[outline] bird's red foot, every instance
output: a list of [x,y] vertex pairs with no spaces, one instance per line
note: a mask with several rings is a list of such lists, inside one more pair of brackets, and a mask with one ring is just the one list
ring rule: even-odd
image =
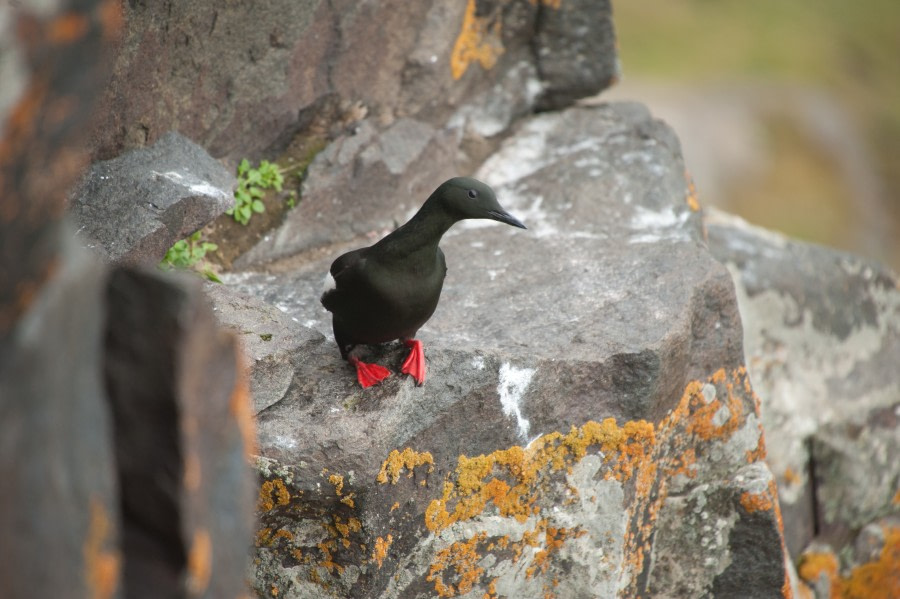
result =
[[404,344],[412,349],[401,367],[401,373],[412,375],[419,387],[423,384],[425,379],[425,360],[422,342],[414,339],[404,340]]
[[351,357],[348,361],[356,367],[357,375],[357,379],[362,388],[367,388],[379,383],[392,374],[388,369],[376,364],[371,364],[363,362],[357,358]]

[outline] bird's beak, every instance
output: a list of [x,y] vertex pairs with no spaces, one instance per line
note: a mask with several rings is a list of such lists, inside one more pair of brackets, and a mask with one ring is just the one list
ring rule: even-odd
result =
[[525,225],[517,219],[508,213],[502,210],[490,210],[488,213],[490,219],[524,229],[528,229]]

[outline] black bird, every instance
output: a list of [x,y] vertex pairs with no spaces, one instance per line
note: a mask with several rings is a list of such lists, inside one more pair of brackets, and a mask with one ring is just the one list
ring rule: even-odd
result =
[[333,315],[333,333],[343,358],[356,367],[358,380],[363,388],[376,384],[391,374],[382,365],[362,363],[353,350],[360,345],[377,344],[399,339],[411,350],[402,367],[402,373],[411,374],[420,386],[425,378],[424,354],[421,341],[415,339],[416,332],[433,314],[438,303],[447,269],[444,254],[438,245],[443,235],[455,222],[466,219],[491,219],[524,229],[525,225],[501,208],[491,187],[473,178],[456,177],[446,181],[435,190],[416,214],[406,223],[373,245],[343,254],[332,263],[321,302]]

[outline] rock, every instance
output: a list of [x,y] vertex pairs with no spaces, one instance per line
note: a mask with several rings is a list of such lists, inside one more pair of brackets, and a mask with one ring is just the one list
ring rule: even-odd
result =
[[237,293],[225,285],[209,283],[205,287],[205,293],[214,303],[217,320],[237,336],[242,349],[241,353],[245,360],[244,366],[250,374],[250,392],[254,413],[259,413],[275,404],[307,380],[305,369],[310,355],[317,353],[330,353],[330,348],[323,348],[324,342],[322,335],[305,327],[298,327],[295,320],[265,301]]
[[0,576],[4,598],[87,596],[105,599],[114,596],[120,577],[121,556],[117,546],[120,531],[110,419],[103,398],[102,361],[104,314],[102,297],[103,270],[70,240],[72,233],[62,223],[65,195],[86,158],[79,136],[108,75],[105,49],[118,38],[117,4],[86,0],[81,2],[3,3],[0,7],[0,212],[0,484]]
[[775,474],[786,525],[785,538],[792,555],[798,555],[817,534],[840,549],[862,527],[880,517],[898,513],[896,480],[900,479],[898,416],[900,401],[900,295],[897,278],[883,267],[846,253],[791,240],[717,212],[707,220],[711,250],[732,272],[741,308],[748,368],[763,404],[763,425],[767,433],[768,463]]
[[567,0],[566,2],[546,3],[540,3],[537,24],[536,42],[537,66],[544,90],[536,106],[542,110],[552,110],[569,106],[578,99],[593,96],[612,85],[621,76],[616,50],[616,38],[613,24],[611,3],[592,0]]
[[[95,106],[96,97],[106,84],[109,72],[108,49],[119,37],[121,22],[118,8],[96,0],[77,2],[57,2],[47,5],[4,2],[0,9],[0,71],[3,83],[0,93],[0,195],[3,199],[0,211],[0,361],[4,359],[2,347],[6,337],[34,299],[38,297],[41,286],[51,279],[62,245],[60,226],[67,191],[88,158],[80,135]],[[62,36],[54,35],[61,23],[78,23]],[[63,15],[71,17],[72,21],[56,21]]]
[[70,241],[63,243],[54,275],[41,286],[24,316],[18,320],[1,352],[0,366],[0,476],[4,482],[0,491],[0,525],[6,533],[0,536],[0,572],[6,597],[63,596],[74,594],[110,598],[119,583],[122,555],[119,549],[120,519],[112,431],[102,376],[104,311],[102,290],[105,273],[87,253]]
[[[242,591],[250,519],[249,472],[244,457],[254,440],[249,401],[231,338],[216,330],[208,307],[205,312],[197,289],[101,264],[75,242],[75,234],[64,218],[66,194],[86,156],[80,136],[106,76],[105,50],[116,43],[121,23],[120,2],[81,1],[0,5],[0,33],[0,67],[4,82],[0,98],[0,287],[0,477],[0,572],[4,597],[163,597],[234,596]],[[176,569],[144,568],[157,558],[176,562]]]
[[[167,11],[138,3],[124,5],[127,28],[95,134],[96,155],[105,159],[119,154],[122,150],[154,143],[166,131],[179,130],[218,157],[255,158],[268,149],[282,145],[328,102],[359,104],[388,125],[396,118],[411,118],[434,127],[443,125],[459,107],[484,94],[509,71],[527,63],[535,73],[547,72],[547,86],[554,91],[555,106],[581,95],[592,95],[608,85],[615,60],[608,0],[582,0],[576,5],[488,0],[461,2],[382,2],[374,4],[309,0],[300,3],[281,0],[260,7],[203,2],[171,6]],[[501,112],[517,105],[525,115],[538,94],[524,86],[517,95],[528,100],[497,107]],[[562,52],[578,60],[567,68],[555,56]]]
[[248,386],[242,379],[234,338],[218,328],[196,281],[179,284],[159,273],[120,269],[112,272],[107,293],[108,316],[105,375],[115,435],[118,484],[123,514],[124,592],[132,597],[187,596],[235,596],[244,583],[245,548],[241,540],[250,538],[252,495],[245,454],[255,445]]
[[153,147],[134,150],[112,160],[95,163],[72,193],[69,210],[78,225],[78,234],[84,243],[108,260],[125,263],[157,264],[173,244],[203,227],[234,204],[232,193],[236,182],[234,177],[200,147],[176,132],[165,134]]
[[[774,483],[762,459],[765,454],[755,397],[743,367],[740,322],[730,276],[706,249],[674,133],[638,105],[624,104],[541,114],[524,122],[477,173],[496,188],[501,203],[530,227],[526,233],[474,222],[457,225],[442,243],[450,267],[441,305],[421,333],[429,371],[424,388],[396,376],[363,393],[330,338],[328,314],[318,304],[323,274],[336,254],[365,240],[336,244],[327,252],[313,251],[269,265],[268,272],[226,276],[226,283],[246,294],[266,298],[298,322],[286,338],[308,327],[323,333],[303,349],[302,371],[280,399],[258,413],[261,483],[254,589],[284,597],[318,597],[326,587],[333,596],[392,597],[423,595],[557,596],[663,595],[670,589],[694,589],[704,593],[744,589],[755,596],[779,595],[788,583]],[[397,370],[405,349],[391,344],[371,349],[375,359]]]

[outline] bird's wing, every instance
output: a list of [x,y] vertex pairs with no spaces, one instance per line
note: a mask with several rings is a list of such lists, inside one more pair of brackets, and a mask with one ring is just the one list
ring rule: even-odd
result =
[[321,298],[321,302],[327,310],[334,312],[342,304],[342,297],[346,294],[344,290],[353,286],[354,281],[364,276],[364,271],[366,263],[364,248],[343,254],[334,261],[330,267],[329,276],[333,285],[326,285],[326,289]]

